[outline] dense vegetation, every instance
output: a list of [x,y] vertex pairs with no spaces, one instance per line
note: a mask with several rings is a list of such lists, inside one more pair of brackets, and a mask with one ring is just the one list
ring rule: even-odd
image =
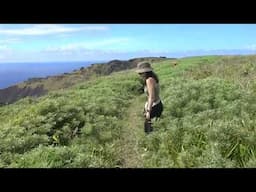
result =
[[179,67],[174,74],[168,77],[167,73],[169,67],[167,63],[157,67],[163,86],[162,93],[162,97],[165,104],[165,109],[162,120],[156,124],[157,128],[157,132],[146,139],[142,140],[141,145],[148,149],[144,157],[144,166],[147,167],[249,167],[256,167],[256,161],[255,157],[256,147],[255,136],[256,98],[256,90],[254,78],[256,74],[256,63],[255,56],[243,56],[229,57],[196,57],[183,59],[179,61]]
[[[107,77],[98,77],[90,81],[75,85],[72,89],[53,92],[41,98],[28,98],[21,100],[14,104],[0,107],[0,167],[125,167],[124,158],[133,158],[133,166],[140,167],[256,167],[256,132],[255,128],[256,120],[256,84],[254,80],[256,76],[256,56],[206,56],[202,57],[192,57],[179,59],[175,65],[170,61],[156,62],[153,67],[158,75],[161,83],[161,95],[164,105],[164,112],[160,120],[154,123],[154,132],[148,135],[143,135],[143,118],[140,117],[146,96],[140,94],[141,85],[137,75],[132,71],[126,71],[113,74]],[[126,156],[127,152],[134,154]],[[131,115],[132,111],[136,116]],[[125,150],[129,148],[135,150]]]
[[118,139],[119,141],[121,126],[120,121],[123,117],[124,112],[138,89],[138,85],[135,78],[117,74],[116,76],[102,78],[79,85],[70,90],[52,93],[40,99],[35,99],[27,98],[20,101],[15,104],[0,108],[0,119],[1,123],[0,134],[0,153],[1,151],[0,164],[1,167],[111,167],[119,165],[119,161],[116,146]]

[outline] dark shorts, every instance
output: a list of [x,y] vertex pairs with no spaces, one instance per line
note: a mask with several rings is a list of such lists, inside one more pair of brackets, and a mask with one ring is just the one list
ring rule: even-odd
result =
[[153,105],[152,109],[150,113],[150,117],[151,119],[155,117],[160,117],[163,111],[163,105],[161,101],[156,105],[154,107]]

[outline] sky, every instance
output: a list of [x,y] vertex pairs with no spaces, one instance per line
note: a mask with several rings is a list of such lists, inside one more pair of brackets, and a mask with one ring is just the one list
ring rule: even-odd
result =
[[157,56],[175,57],[177,58],[189,56],[205,55],[248,54],[256,54],[256,24],[0,24],[0,63],[17,62],[34,62],[79,61],[107,61],[115,59],[119,59],[124,60],[138,57]]

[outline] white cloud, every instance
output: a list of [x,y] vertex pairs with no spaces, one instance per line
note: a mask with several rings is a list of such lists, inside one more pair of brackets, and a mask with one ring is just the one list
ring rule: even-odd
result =
[[253,51],[256,50],[256,44],[251,44],[250,46],[249,44],[246,48]]
[[10,48],[6,46],[1,46],[0,44],[0,59],[1,63],[3,60],[3,62],[10,59],[11,58],[15,58],[14,53],[13,55],[13,50]]
[[65,33],[83,31],[104,31],[109,29],[105,26],[93,26],[75,27],[70,27],[57,24],[36,24],[38,25],[33,25],[29,27],[24,28],[20,28],[10,29],[0,28],[0,34],[5,35],[44,35],[61,33]]
[[0,44],[0,49],[1,51],[7,49],[9,48],[7,47],[9,46]]
[[22,42],[18,39],[14,38],[10,38],[8,39],[4,39],[0,40],[0,61],[6,59],[6,58],[10,58],[13,57],[13,49],[9,46],[12,44]]
[[103,60],[124,59],[129,59],[139,57],[156,56],[154,57],[164,56],[168,57],[171,53],[167,51],[147,50],[143,50],[129,51],[125,50],[109,49],[96,48],[90,49],[85,48],[73,49],[72,50],[70,46],[70,49],[57,49],[52,48],[47,51],[42,51],[41,54],[45,56],[42,57],[49,59],[50,58],[54,59],[69,60]]
[[119,45],[123,43],[127,43],[131,42],[131,39],[127,38],[113,38],[111,39],[107,39],[99,41],[86,42],[82,42],[76,43],[68,44],[58,47],[49,47],[44,50],[47,52],[53,52],[70,51],[77,51],[86,49],[90,49],[101,48],[104,46],[110,46]]
[[0,46],[2,44],[6,45],[15,43],[19,43],[22,41],[20,39],[16,38],[6,38],[8,39],[4,39],[0,40]]

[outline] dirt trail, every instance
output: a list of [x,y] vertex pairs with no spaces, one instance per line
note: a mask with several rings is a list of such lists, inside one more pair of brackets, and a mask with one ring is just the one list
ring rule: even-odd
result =
[[143,137],[144,133],[142,112],[143,108],[144,97],[140,96],[135,98],[132,102],[130,106],[127,110],[127,118],[125,119],[124,126],[122,130],[121,139],[121,153],[122,163],[124,168],[142,168],[143,166],[140,149],[138,145],[140,139]]

